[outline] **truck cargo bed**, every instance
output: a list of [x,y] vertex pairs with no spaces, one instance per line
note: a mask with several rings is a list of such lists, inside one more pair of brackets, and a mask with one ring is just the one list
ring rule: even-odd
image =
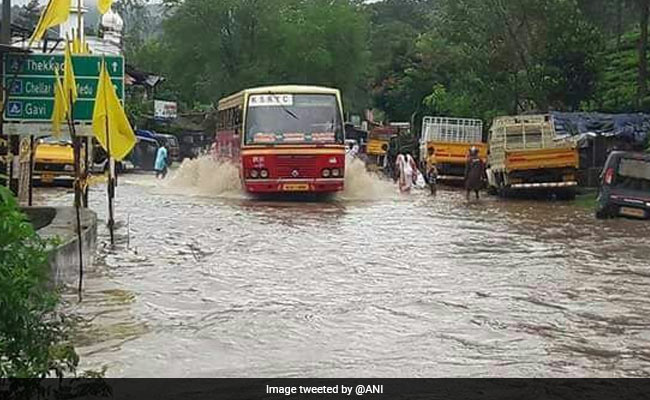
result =
[[505,169],[510,172],[520,170],[551,169],[569,167],[577,168],[579,162],[579,158],[577,150],[571,147],[555,148],[529,150],[506,151],[505,156]]

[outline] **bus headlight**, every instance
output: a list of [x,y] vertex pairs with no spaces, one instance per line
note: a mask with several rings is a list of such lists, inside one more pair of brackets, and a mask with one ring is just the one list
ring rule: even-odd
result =
[[322,177],[327,178],[330,176],[330,170],[328,169],[323,169],[322,172]]
[[340,175],[340,169],[336,168],[335,168],[331,170],[331,173],[332,177],[339,177]]
[[250,177],[253,178],[257,178],[259,174],[259,171],[257,169],[254,169],[250,170]]
[[64,171],[74,171],[74,166],[69,164],[64,166]]
[[260,177],[266,179],[264,178],[268,178],[269,174],[268,170],[266,169],[262,169],[260,172]]

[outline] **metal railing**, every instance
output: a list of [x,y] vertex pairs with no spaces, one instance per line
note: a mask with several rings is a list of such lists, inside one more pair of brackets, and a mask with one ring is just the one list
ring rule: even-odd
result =
[[482,141],[483,121],[476,119],[459,118],[447,117],[424,117],[422,127],[422,142],[428,142],[433,141],[442,142],[465,143],[479,143]]

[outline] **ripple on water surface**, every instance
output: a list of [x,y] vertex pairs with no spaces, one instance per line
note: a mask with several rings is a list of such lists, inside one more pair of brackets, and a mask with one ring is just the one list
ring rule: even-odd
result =
[[[467,204],[461,191],[443,188],[435,198],[419,192],[399,196],[392,184],[351,168],[347,174],[351,183],[343,196],[321,203],[274,202],[251,200],[238,191],[232,168],[197,160],[182,166],[167,182],[140,175],[123,176],[117,191],[116,214],[120,224],[117,250],[103,249],[108,237],[101,227],[99,268],[87,278],[85,302],[72,306],[85,320],[78,341],[84,367],[108,366],[108,376],[502,376],[647,376],[650,371],[649,334],[650,302],[647,298],[650,273],[647,269],[650,229],[646,222],[625,220],[595,221],[590,210],[563,202],[503,201],[490,198]],[[91,194],[92,207],[104,218],[105,200],[104,187],[96,187]],[[39,198],[63,204],[70,201],[70,193],[47,192]]]

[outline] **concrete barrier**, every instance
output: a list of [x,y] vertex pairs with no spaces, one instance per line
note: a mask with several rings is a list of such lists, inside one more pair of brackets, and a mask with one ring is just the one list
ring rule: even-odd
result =
[[[22,209],[36,227],[38,235],[45,239],[58,238],[59,244],[50,254],[51,277],[53,285],[77,286],[79,278],[79,256],[78,237],[76,231],[76,213],[74,207],[26,207]],[[81,235],[84,273],[92,269],[96,249],[97,233],[97,214],[91,210],[82,208],[80,211],[82,231]]]

